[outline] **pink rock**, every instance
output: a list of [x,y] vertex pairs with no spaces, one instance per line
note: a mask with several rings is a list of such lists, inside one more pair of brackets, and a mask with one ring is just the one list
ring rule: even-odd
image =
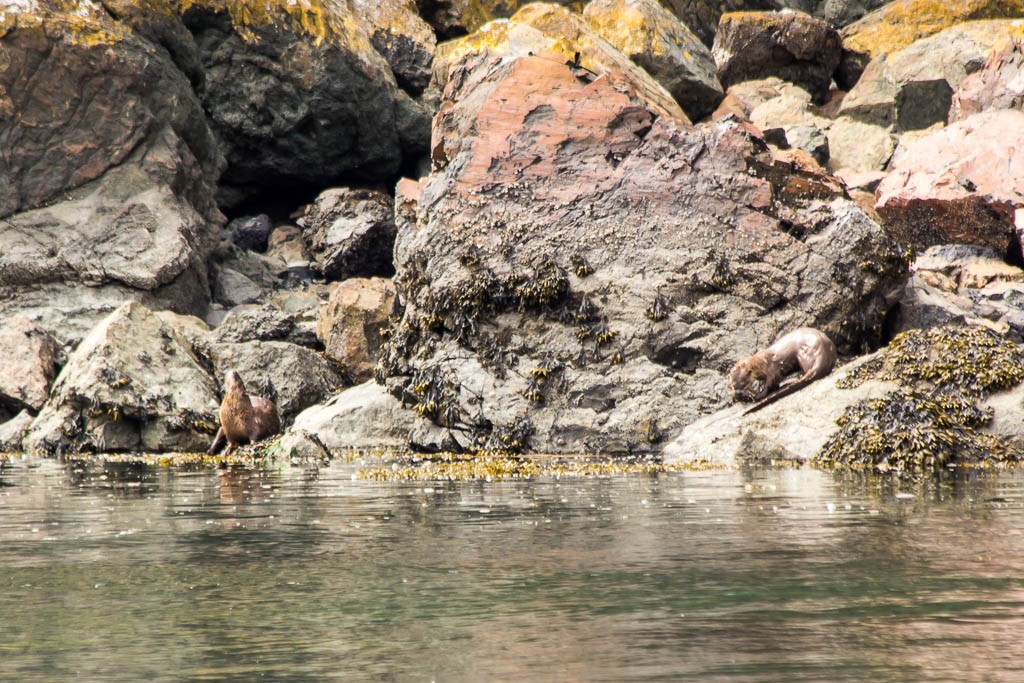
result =
[[983,245],[1004,252],[1015,237],[1015,212],[1024,202],[1024,157],[1018,151],[1024,148],[1024,113],[1012,109],[977,114],[915,142],[894,159],[891,171],[876,190],[876,208],[888,229],[900,240],[919,248],[937,244],[959,243]]
[[4,372],[0,374],[0,398],[37,410],[45,403],[57,373],[60,347],[57,341],[47,332],[38,327],[30,320],[21,316],[13,316],[6,319],[0,327],[0,354],[4,359]]

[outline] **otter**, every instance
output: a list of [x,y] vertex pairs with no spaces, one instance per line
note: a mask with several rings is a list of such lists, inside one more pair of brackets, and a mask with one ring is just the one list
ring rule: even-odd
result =
[[784,377],[799,368],[803,373],[798,380],[774,397],[773,401],[829,374],[835,365],[837,354],[833,343],[822,331],[804,326],[782,336],[769,347],[736,363],[729,372],[729,385],[735,401],[755,402],[765,399],[781,382]]
[[220,409],[220,427],[207,453],[213,454],[217,452],[224,441],[228,443],[223,455],[229,455],[236,446],[255,442],[276,434],[280,429],[280,420],[275,402],[262,397],[249,395],[239,374],[232,369],[225,377],[225,393]]

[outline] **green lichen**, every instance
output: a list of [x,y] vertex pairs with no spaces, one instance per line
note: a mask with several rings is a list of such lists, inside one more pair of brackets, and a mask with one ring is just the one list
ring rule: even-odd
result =
[[880,398],[860,402],[848,408],[837,421],[839,428],[815,456],[815,464],[827,467],[915,473],[930,472],[949,467],[1022,460],[1024,452],[1007,441],[978,431],[992,421],[992,411],[980,408],[980,400],[992,392],[1012,387],[1024,380],[1024,349],[982,327],[946,327],[909,331],[895,337],[883,357],[863,365],[836,385],[848,389],[871,379],[895,381],[900,387]]

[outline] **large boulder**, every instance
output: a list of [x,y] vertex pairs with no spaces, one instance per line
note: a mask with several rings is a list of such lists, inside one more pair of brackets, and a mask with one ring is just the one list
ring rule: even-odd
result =
[[704,118],[718,106],[724,96],[713,57],[707,47],[674,15],[655,0],[592,0],[582,14],[598,34],[643,68],[665,87],[692,121]]
[[957,243],[983,245],[1005,255],[1019,238],[1018,209],[1024,206],[1024,159],[1013,151],[1024,147],[1024,111],[1003,110],[977,114],[908,145],[905,151],[893,159],[890,172],[876,190],[876,208],[886,227],[903,242],[921,248],[936,244]]
[[452,67],[471,59],[485,61],[500,57],[510,60],[547,51],[547,57],[584,81],[607,74],[626,81],[651,106],[666,114],[682,120],[688,120],[679,105],[668,91],[641,67],[635,64],[605,39],[582,17],[561,6],[543,2],[527,4],[508,20],[494,21],[468,36],[438,46],[433,67],[435,86],[442,92],[449,81],[449,72]]
[[223,176],[220,199],[227,206],[308,185],[329,185],[341,179],[372,180],[390,179],[399,169],[404,159],[424,153],[429,134],[429,113],[399,89],[388,63],[374,49],[364,23],[347,4],[316,1],[300,3],[270,3],[256,7],[248,3],[226,3],[226,11],[216,11],[222,3],[198,2],[184,17],[198,44],[205,78],[201,99],[214,128],[224,144],[228,165]]
[[880,56],[871,62],[856,85],[843,100],[839,112],[866,122],[885,126],[894,125],[901,130],[916,130],[947,121],[954,92],[968,75],[981,68],[988,53],[1015,33],[1024,30],[1024,20],[990,20],[964,23],[917,41],[897,52]]
[[354,449],[408,448],[409,435],[421,419],[377,383],[369,381],[340,392],[325,402],[308,408],[299,414],[290,428],[279,441],[279,447],[288,455],[314,455],[320,447],[332,452]]
[[725,87],[744,81],[775,76],[803,87],[819,102],[824,102],[841,54],[841,43],[838,32],[829,24],[800,12],[784,11],[780,12],[735,12],[722,15],[712,52],[719,71],[720,80]]
[[188,78],[178,69],[170,53],[114,19],[95,3],[81,2],[73,13],[62,10],[63,3],[45,1],[6,8],[2,23],[4,61],[0,71],[0,146],[7,150],[0,158],[0,213],[6,227],[0,233],[0,314],[24,313],[66,342],[76,342],[99,320],[128,299],[191,313],[201,312],[209,300],[205,261],[222,218],[213,203],[214,185],[224,162]]
[[982,19],[999,19],[1024,15],[1024,0],[959,0],[955,2],[937,2],[933,0],[895,0],[885,4],[862,19],[847,26],[842,31],[844,55],[837,77],[841,88],[848,89],[856,83],[864,69],[873,58],[896,53],[915,42],[967,21]]
[[1024,41],[1017,39],[1011,39],[1002,47],[990,54],[982,70],[970,75],[962,82],[958,91],[954,94],[952,107],[949,114],[949,122],[956,122],[974,114],[993,109],[1009,109],[1024,110]]
[[205,361],[194,349],[189,332],[172,317],[164,317],[137,303],[129,302],[117,309],[92,330],[71,355],[56,380],[49,399],[35,420],[26,439],[26,450],[52,454],[79,451],[113,452],[120,451],[204,451],[212,441],[217,425],[216,386],[205,368]]
[[317,336],[323,344],[327,356],[339,362],[354,382],[362,382],[372,379],[386,330],[397,310],[397,295],[394,285],[390,280],[380,278],[360,279],[346,280],[333,290],[327,305],[321,311],[317,326]]
[[397,203],[396,282],[406,310],[388,339],[377,375],[421,413],[452,430],[459,442],[567,453],[656,451],[663,436],[723,404],[727,368],[791,327],[809,324],[824,329],[846,353],[876,340],[888,299],[906,273],[894,243],[847,198],[834,180],[792,158],[775,157],[753,127],[730,120],[694,129],[664,115],[611,76],[584,83],[546,52],[511,60],[469,58],[453,70],[442,112],[434,121],[434,173],[423,181],[399,183]]
[[321,193],[300,221],[305,240],[321,273],[329,282],[355,277],[391,276],[394,272],[392,255],[396,230],[393,214],[393,200],[382,192],[342,188],[332,188]]
[[27,408],[37,412],[47,399],[61,361],[62,351],[59,344],[50,334],[22,316],[15,316],[5,319],[0,326],[0,354],[4,359],[4,371],[0,377],[0,404],[15,411]]

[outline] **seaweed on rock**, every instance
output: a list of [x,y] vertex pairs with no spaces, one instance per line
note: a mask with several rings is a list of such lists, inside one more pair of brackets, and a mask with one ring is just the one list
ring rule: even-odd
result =
[[992,392],[1012,387],[1024,380],[1024,348],[983,327],[944,327],[925,330],[912,330],[898,335],[881,358],[862,366],[838,383],[841,388],[850,388],[872,378],[897,382],[900,387],[879,399],[862,401],[852,406],[836,421],[840,429],[828,440],[815,457],[816,464],[829,467],[867,468],[904,473],[935,471],[949,466],[1023,460],[1024,452],[1007,441],[979,431],[992,420],[992,411],[980,408],[979,401]]

